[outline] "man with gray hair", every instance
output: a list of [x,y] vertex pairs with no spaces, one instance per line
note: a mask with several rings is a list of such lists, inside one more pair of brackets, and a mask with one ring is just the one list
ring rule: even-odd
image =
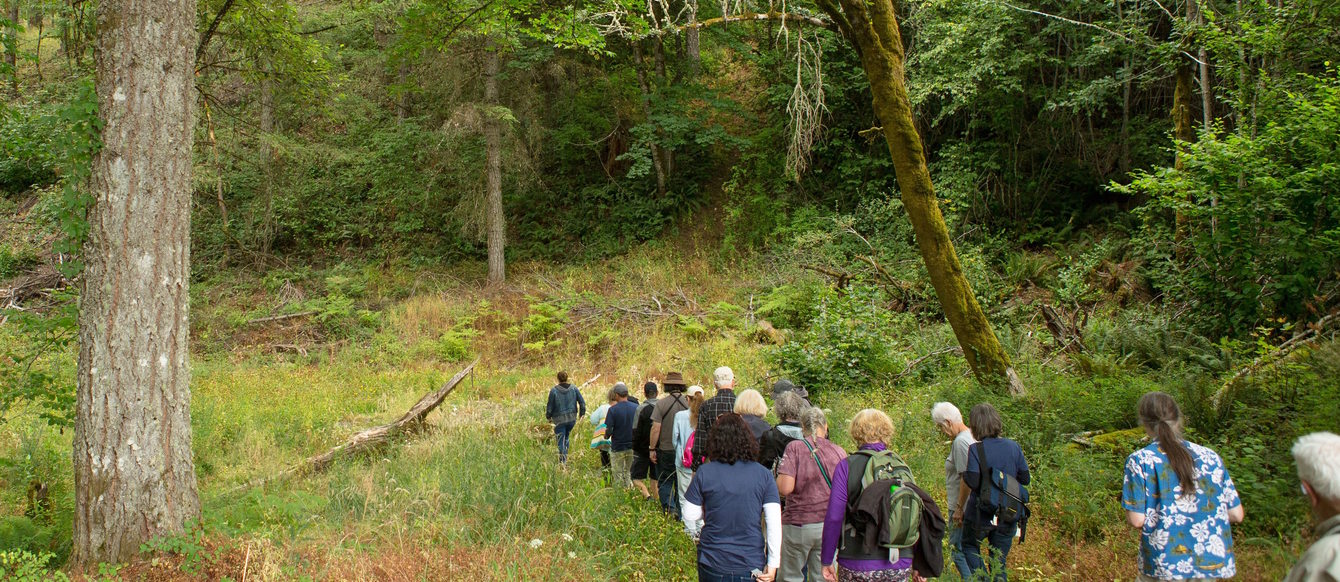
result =
[[1308,497],[1318,524],[1315,529],[1317,539],[1301,557],[1285,578],[1283,582],[1340,582],[1340,436],[1330,432],[1319,432],[1306,435],[1298,439],[1292,449],[1304,493]]
[[970,575],[967,562],[963,552],[963,518],[970,489],[962,480],[962,475],[967,469],[971,446],[976,442],[971,430],[964,424],[961,412],[956,406],[948,402],[936,402],[931,411],[932,420],[941,432],[952,438],[950,453],[945,462],[946,482],[946,494],[948,513],[947,520],[951,558],[962,577],[966,579]]
[[715,395],[707,400],[701,405],[696,429],[700,435],[707,435],[712,425],[721,414],[732,413],[735,405],[736,396],[733,390],[735,383],[735,377],[731,368],[723,366],[714,370],[714,385],[716,389]]

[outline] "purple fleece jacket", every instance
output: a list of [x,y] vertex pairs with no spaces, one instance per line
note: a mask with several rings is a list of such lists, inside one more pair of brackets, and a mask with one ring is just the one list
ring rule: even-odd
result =
[[[838,463],[832,478],[833,486],[825,519],[822,539],[823,543],[821,556],[824,566],[832,564],[836,556],[842,533],[847,504],[848,492],[846,486],[835,486],[847,482],[849,474],[849,458],[845,458]],[[858,560],[842,558],[838,560],[838,565],[844,569],[864,572],[894,569],[906,569],[912,567],[912,560],[907,558],[891,561],[883,559],[874,559]],[[882,443],[860,445],[859,450],[884,451],[887,447]]]

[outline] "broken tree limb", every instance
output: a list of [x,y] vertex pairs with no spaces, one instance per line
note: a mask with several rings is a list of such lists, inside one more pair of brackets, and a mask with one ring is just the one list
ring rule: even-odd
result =
[[1262,369],[1270,367],[1284,360],[1301,348],[1312,344],[1323,337],[1323,332],[1340,321],[1340,310],[1326,315],[1297,333],[1274,350],[1257,358],[1230,377],[1212,397],[1212,403],[1216,411],[1222,411],[1222,407],[1228,399],[1227,395],[1239,383]]
[[325,469],[338,457],[365,451],[376,447],[402,433],[415,431],[420,428],[427,414],[438,407],[445,398],[473,369],[479,360],[477,359],[460,371],[437,390],[424,396],[402,416],[392,423],[365,430],[355,435],[343,444],[339,445],[324,453],[310,458],[297,467],[299,473],[303,474],[319,472]]
[[318,312],[315,311],[306,311],[297,313],[272,316],[249,320],[246,324],[250,325],[264,323],[289,319],[314,315]]
[[345,442],[332,448],[326,452],[309,458],[302,462],[270,476],[254,480],[233,489],[232,491],[253,488],[282,477],[297,475],[301,476],[323,471],[339,458],[370,450],[387,443],[396,436],[412,433],[420,429],[426,416],[440,405],[443,401],[472,370],[479,361],[478,358],[457,373],[438,389],[425,395],[405,413],[393,422],[362,431],[354,435]]

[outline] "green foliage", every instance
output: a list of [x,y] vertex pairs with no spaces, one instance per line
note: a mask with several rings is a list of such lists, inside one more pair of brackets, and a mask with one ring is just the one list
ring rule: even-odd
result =
[[[1240,334],[1280,315],[1294,320],[1327,307],[1322,300],[1335,286],[1340,254],[1340,163],[1334,153],[1340,148],[1340,77],[1333,73],[1323,78],[1310,78],[1311,86],[1305,92],[1283,94],[1265,117],[1270,120],[1257,135],[1236,133],[1225,135],[1203,134],[1197,143],[1183,145],[1184,170],[1165,168],[1140,173],[1131,185],[1116,190],[1149,197],[1144,243],[1154,283],[1172,297],[1186,298],[1195,313],[1198,326],[1213,334]],[[1171,219],[1174,213],[1185,220],[1179,235]]]
[[894,315],[882,305],[879,290],[863,286],[855,286],[842,294],[830,292],[818,297],[814,318],[807,327],[794,333],[784,345],[771,349],[769,357],[796,382],[814,391],[836,391],[873,386],[901,367],[899,359],[892,353],[892,346],[896,345]]
[[0,282],[19,275],[38,264],[40,260],[35,253],[28,249],[12,249],[6,245],[0,245]]
[[203,528],[191,527],[186,532],[179,534],[165,535],[153,538],[141,545],[140,549],[141,553],[150,554],[158,553],[178,555],[183,557],[180,567],[181,571],[187,574],[195,575],[200,573],[200,567],[207,557],[207,549],[205,543],[205,534]]
[[56,306],[47,314],[13,310],[0,310],[9,320],[9,325],[0,330],[0,378],[0,421],[5,420],[13,406],[24,403],[31,405],[43,420],[53,426],[68,427],[73,426],[74,410],[74,384],[71,349],[77,339],[78,306],[73,288],[55,292]]
[[0,579],[18,582],[55,582],[68,581],[69,577],[64,573],[54,569],[55,555],[49,552],[39,552],[35,553],[20,549],[18,550],[0,550]]
[[436,351],[438,356],[446,362],[458,362],[467,360],[475,356],[474,340],[484,333],[472,327],[472,320],[465,319],[458,322],[440,336],[437,341]]
[[562,330],[567,318],[567,310],[557,305],[546,302],[534,302],[529,305],[528,314],[520,323],[507,328],[506,335],[517,341],[523,351],[539,353],[562,344],[562,339],[556,336]]

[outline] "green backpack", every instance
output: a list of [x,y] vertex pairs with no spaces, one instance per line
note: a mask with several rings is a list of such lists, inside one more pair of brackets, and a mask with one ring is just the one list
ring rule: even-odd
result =
[[[919,529],[924,502],[913,488],[894,485],[891,489],[890,506],[890,515],[887,521],[887,535],[881,535],[881,539],[889,539],[888,543],[880,543],[884,547],[894,549],[910,548],[919,541]],[[848,491],[853,490],[859,478],[860,491],[863,495],[870,484],[882,480],[893,480],[900,483],[915,484],[911,470],[895,452],[858,450],[851,457],[863,456],[867,458],[863,471],[850,473]],[[853,514],[857,499],[849,499],[848,513]]]

